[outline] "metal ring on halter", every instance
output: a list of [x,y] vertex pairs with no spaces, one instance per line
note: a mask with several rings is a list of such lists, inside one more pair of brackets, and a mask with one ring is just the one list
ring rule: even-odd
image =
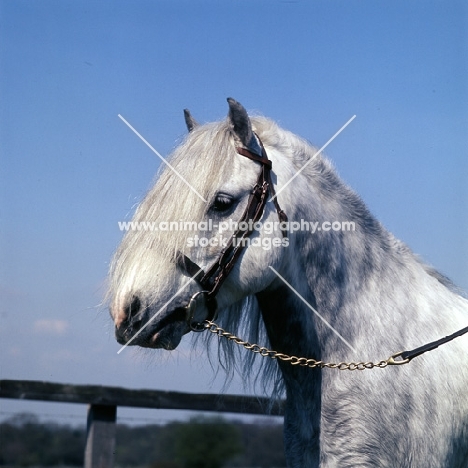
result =
[[199,295],[204,294],[209,294],[209,291],[203,290],[199,291],[192,295],[186,307],[187,312],[186,314],[186,318],[192,331],[197,332],[201,332],[205,330],[204,322],[197,322],[193,321],[196,308],[196,300]]

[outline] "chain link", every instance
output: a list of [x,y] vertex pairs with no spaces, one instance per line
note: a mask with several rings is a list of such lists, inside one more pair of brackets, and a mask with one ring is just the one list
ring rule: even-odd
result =
[[262,356],[280,360],[288,363],[294,366],[298,366],[310,368],[326,368],[342,370],[363,370],[377,368],[384,368],[390,365],[400,365],[408,363],[410,359],[398,359],[402,352],[395,353],[387,359],[376,362],[349,362],[331,363],[303,357],[292,356],[274,351],[256,344],[252,344],[227,331],[220,327],[214,322],[206,320],[201,324],[204,329],[216,335],[227,339],[237,344],[254,353],[260,354]]

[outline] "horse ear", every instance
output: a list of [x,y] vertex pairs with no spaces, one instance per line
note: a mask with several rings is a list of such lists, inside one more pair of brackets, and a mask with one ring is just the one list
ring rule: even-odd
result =
[[259,144],[253,132],[251,122],[246,110],[241,104],[232,98],[227,99],[229,106],[229,118],[233,127],[234,132],[244,146],[251,151],[261,156],[262,152]]
[[184,109],[184,116],[186,125],[189,132],[190,132],[196,127],[199,125],[197,121],[193,118],[189,110],[188,109]]
[[229,106],[229,117],[232,124],[234,132],[244,145],[244,146],[248,146],[250,142],[253,135],[251,125],[250,119],[244,107],[238,102],[232,98],[227,99]]

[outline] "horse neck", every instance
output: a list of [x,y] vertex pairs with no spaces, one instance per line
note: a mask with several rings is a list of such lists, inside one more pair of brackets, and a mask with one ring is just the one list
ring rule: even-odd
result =
[[[435,278],[427,274],[423,266],[406,247],[385,230],[369,212],[361,200],[339,180],[326,162],[318,160],[313,171],[314,177],[295,184],[294,199],[300,202],[295,206],[283,196],[284,208],[292,222],[303,220],[319,222],[350,221],[355,222],[355,230],[350,232],[334,231],[300,231],[290,235],[290,242],[281,274],[289,285],[279,278],[265,291],[257,295],[271,344],[281,352],[327,360],[336,359],[364,360],[381,358],[382,352],[395,352],[399,346],[408,346],[407,337],[417,337],[421,330],[407,322],[409,316],[416,325],[423,315],[428,331],[436,322],[437,307],[424,307],[424,296],[433,296],[425,301],[436,303],[436,293],[430,288],[442,287],[442,295],[450,294]],[[405,332],[394,323],[408,323]]]

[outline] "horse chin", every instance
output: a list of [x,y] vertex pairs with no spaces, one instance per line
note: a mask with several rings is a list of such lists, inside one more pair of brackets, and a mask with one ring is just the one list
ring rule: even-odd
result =
[[[123,345],[138,346],[147,348],[173,350],[178,346],[182,338],[186,333],[190,332],[190,328],[187,322],[186,315],[186,309],[181,307],[162,314],[157,321],[152,321],[146,325],[144,321],[133,323],[125,322],[116,327],[116,338],[119,343]],[[142,325],[141,333],[138,331]],[[151,317],[151,311],[147,314]]]
[[149,348],[158,349],[173,350],[179,345],[181,340],[183,336],[190,331],[187,326],[186,322],[175,322],[165,326],[165,327],[155,333],[143,346]]
[[150,337],[145,342],[139,345],[150,348],[172,350],[178,346],[183,336],[190,331],[185,316],[186,313],[185,308],[177,308],[164,316],[155,326]]

